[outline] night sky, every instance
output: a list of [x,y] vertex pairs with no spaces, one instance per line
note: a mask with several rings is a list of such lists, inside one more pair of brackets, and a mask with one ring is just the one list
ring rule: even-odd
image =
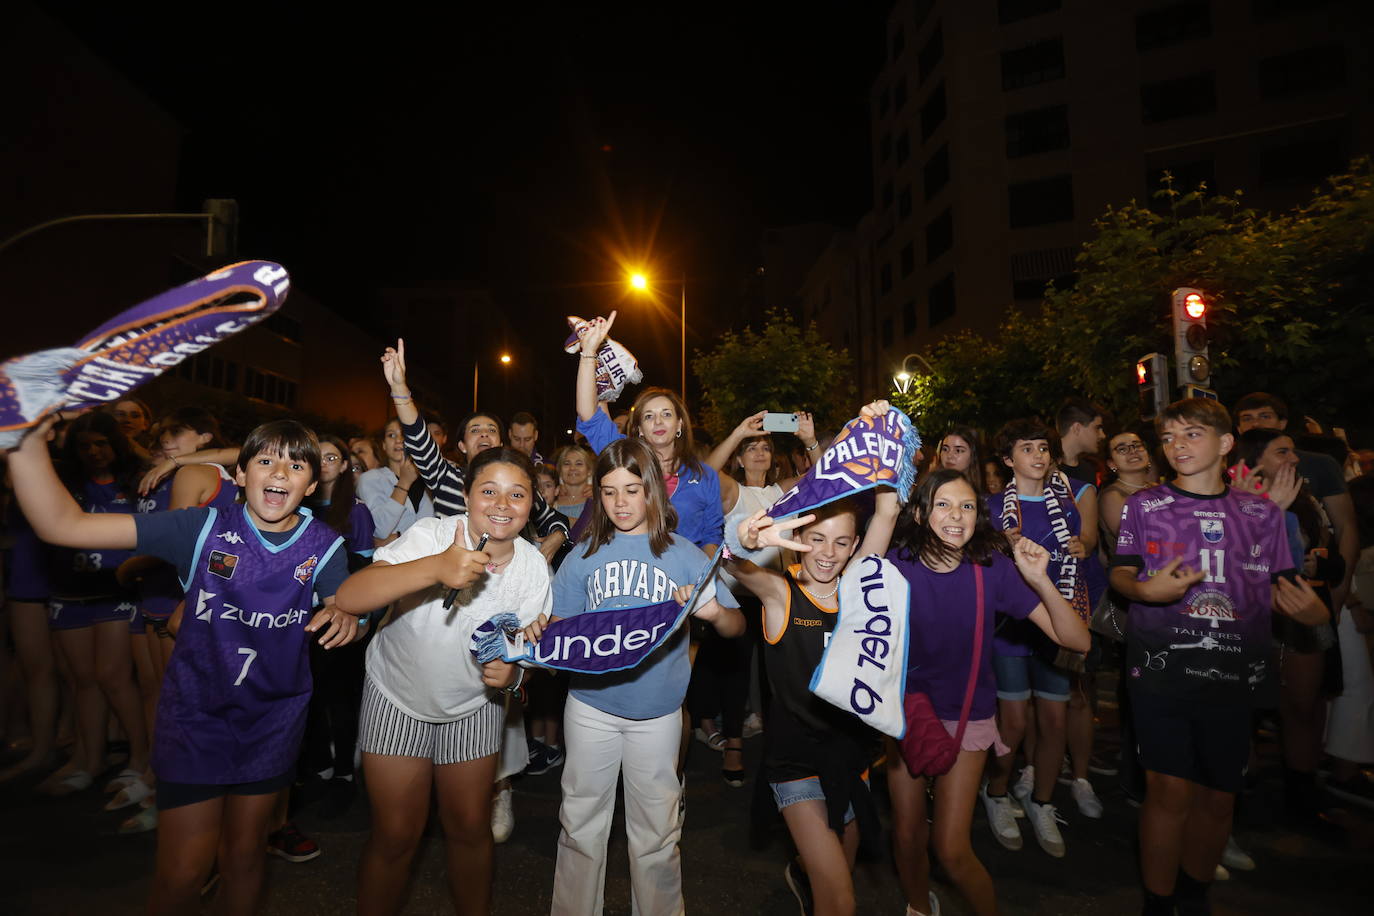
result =
[[[345,315],[364,316],[387,287],[488,288],[513,313],[543,310],[551,345],[562,339],[561,314],[605,312],[622,301],[624,262],[646,260],[663,279],[690,276],[690,346],[703,345],[730,318],[765,227],[817,220],[852,226],[871,203],[866,93],[881,63],[886,2],[866,1],[812,9],[754,4],[683,6],[673,13],[648,4],[578,10],[564,3],[494,13],[463,3],[445,11],[382,3],[343,14],[219,5],[158,16],[135,5],[41,4],[175,117],[187,129],[179,186],[180,206],[195,210],[206,196],[240,200],[240,253],[285,262],[297,284]],[[674,379],[677,326],[659,318]]]

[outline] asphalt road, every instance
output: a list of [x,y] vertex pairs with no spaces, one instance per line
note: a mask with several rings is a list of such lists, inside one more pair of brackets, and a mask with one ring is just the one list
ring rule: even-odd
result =
[[[59,801],[34,795],[30,779],[0,787],[4,827],[0,840],[0,914],[133,914],[143,912],[153,862],[154,834],[120,837],[115,831],[125,813],[104,813],[98,788]],[[1244,799],[1235,834],[1260,865],[1214,887],[1215,914],[1352,914],[1369,912],[1374,854],[1343,829],[1301,835],[1276,826],[1277,774],[1274,746],[1262,743],[1260,789]],[[1063,788],[1059,797],[1069,855],[1057,861],[1040,851],[1027,829],[1024,849],[1008,853],[993,841],[980,809],[975,818],[974,846],[993,877],[1004,914],[1124,914],[1140,912],[1134,849],[1136,817],[1109,777],[1094,777],[1107,809],[1101,821],[1081,818]],[[719,779],[719,756],[694,742],[688,765],[688,808],[682,847],[686,906],[690,913],[795,915],[796,906],[782,879],[785,839],[759,851],[750,847],[748,822],[751,787],[733,790]],[[270,858],[263,913],[297,916],[346,913],[353,909],[354,870],[369,824],[362,797],[342,818],[326,822],[312,806],[297,813],[297,823],[322,846],[322,856],[297,865]],[[496,854],[496,914],[545,914],[549,909],[558,830],[559,771],[518,780],[515,793],[516,830]],[[442,833],[432,820],[413,874],[405,913],[451,913],[443,872]],[[904,905],[890,860],[859,864],[856,877],[859,914],[902,914]],[[607,914],[630,913],[624,827],[618,820],[609,851]],[[936,884],[945,915],[967,912],[951,886]],[[750,739],[745,758],[752,774],[762,739]],[[1361,814],[1355,832],[1370,836],[1370,815]]]

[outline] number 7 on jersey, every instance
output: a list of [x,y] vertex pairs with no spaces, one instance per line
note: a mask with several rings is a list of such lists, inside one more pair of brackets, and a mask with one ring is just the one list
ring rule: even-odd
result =
[[256,650],[248,647],[242,647],[237,650],[239,654],[246,656],[241,670],[233,686],[238,686],[244,681],[253,662],[258,654]]

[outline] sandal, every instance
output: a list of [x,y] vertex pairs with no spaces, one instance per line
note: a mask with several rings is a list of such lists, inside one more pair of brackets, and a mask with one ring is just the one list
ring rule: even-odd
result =
[[83,770],[74,770],[62,779],[45,790],[45,794],[55,797],[63,797],[83,791],[91,787],[93,779],[89,773]]
[[115,811],[141,802],[153,793],[153,789],[137,777],[129,783],[116,794],[103,808],[107,811]]
[[128,835],[156,830],[158,823],[158,810],[155,804],[143,809],[125,820],[118,829],[118,833],[122,835]]
[[697,728],[694,732],[696,739],[704,744],[714,751],[721,752],[725,749],[726,741],[725,737],[718,731],[713,731],[708,735],[702,728]]

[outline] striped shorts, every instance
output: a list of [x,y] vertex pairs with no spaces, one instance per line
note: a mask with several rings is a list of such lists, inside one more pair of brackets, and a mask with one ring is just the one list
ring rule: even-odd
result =
[[453,722],[433,723],[411,717],[392,703],[369,676],[365,682],[361,706],[358,745],[362,752],[382,755],[425,758],[437,765],[465,762],[497,754],[500,750],[505,713],[503,704],[498,697],[490,697],[477,712]]

